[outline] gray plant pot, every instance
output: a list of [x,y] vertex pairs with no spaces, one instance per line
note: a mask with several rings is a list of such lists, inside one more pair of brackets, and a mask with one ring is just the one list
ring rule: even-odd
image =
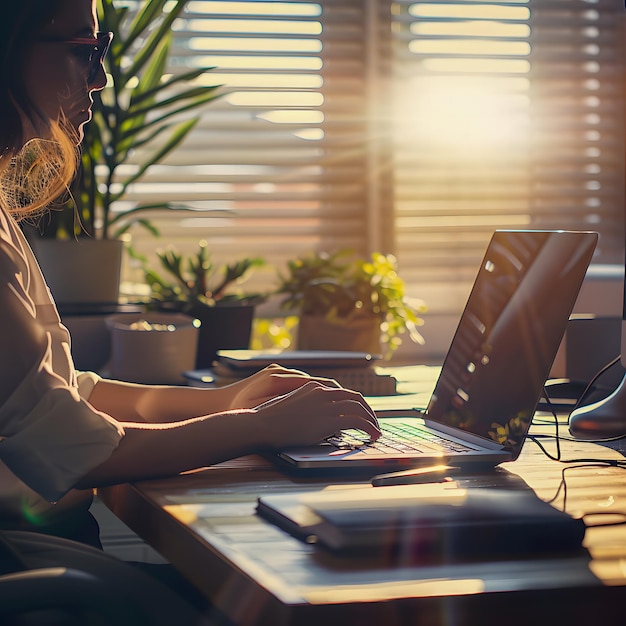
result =
[[92,306],[118,303],[123,244],[120,240],[97,240],[89,239],[67,240],[59,240],[40,238],[30,242],[55,301],[61,306],[87,304]]
[[111,336],[111,350],[110,373],[113,378],[130,382],[154,384],[181,384],[185,382],[182,372],[194,369],[198,342],[198,328],[193,318],[177,313],[141,312],[143,313],[112,315],[106,320]]

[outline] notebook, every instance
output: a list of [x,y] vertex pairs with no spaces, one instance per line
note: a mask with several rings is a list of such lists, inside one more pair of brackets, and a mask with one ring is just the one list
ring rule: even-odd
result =
[[382,490],[341,488],[311,493],[264,494],[258,498],[257,513],[308,543],[320,544],[333,550],[351,551],[372,556],[376,547],[382,548],[389,559],[395,546],[405,563],[413,555],[419,559],[430,556],[501,558],[532,553],[580,550],[586,527],[582,519],[572,517],[541,500],[530,489],[507,489],[478,486],[465,488],[455,483],[386,487]]
[[396,378],[374,366],[382,356],[365,352],[324,350],[258,350],[234,349],[232,350],[218,350],[216,360],[211,370],[196,370],[183,373],[190,386],[218,386],[230,384],[250,375],[273,363],[290,368],[302,369],[311,375],[335,379],[342,386],[358,391],[367,396],[382,396],[393,395],[396,391]]
[[274,455],[284,466],[298,470],[346,471],[351,470],[390,471],[443,463],[455,465],[470,463],[493,465],[516,459],[521,450],[598,239],[597,233],[573,231],[500,231],[493,233],[426,410],[381,410],[376,413],[384,437],[373,443],[359,430],[346,431],[317,445],[280,450]]

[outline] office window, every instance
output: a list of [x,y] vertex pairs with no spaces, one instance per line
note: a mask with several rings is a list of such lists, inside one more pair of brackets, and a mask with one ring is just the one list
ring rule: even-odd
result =
[[[166,242],[191,251],[199,239],[207,239],[216,259],[231,260],[245,254],[263,255],[270,264],[252,280],[260,288],[270,286],[285,260],[314,248],[395,251],[411,293],[426,300],[431,314],[459,312],[490,234],[495,228],[563,228],[600,230],[602,236],[596,263],[623,262],[623,3],[619,0],[511,0],[507,2],[449,0],[333,0],[278,2],[190,1],[183,18],[176,23],[172,71],[189,66],[217,66],[203,78],[209,84],[224,84],[222,99],[207,106],[200,125],[186,144],[135,187],[128,200],[166,195],[199,211],[189,214],[159,214],[154,217],[164,236],[161,242],[133,229],[133,244],[147,254]],[[130,265],[126,276],[138,276]]]
[[[275,271],[287,260],[314,248],[330,250],[347,247],[366,252],[368,239],[369,188],[376,178],[369,175],[368,101],[367,21],[362,0],[323,3],[309,2],[278,2],[189,1],[184,18],[176,22],[172,72],[183,66],[216,66],[204,78],[207,84],[222,84],[222,98],[208,106],[192,137],[164,164],[154,168],[128,199],[168,196],[199,211],[192,214],[157,214],[155,220],[168,242],[191,250],[199,239],[206,239],[215,259],[232,260],[246,254],[265,256],[269,264],[253,277],[261,289],[275,285]],[[155,242],[135,228],[132,241],[141,252],[149,253]]]
[[623,134],[622,3],[614,0],[581,1],[523,0],[500,2],[427,1],[397,2],[394,6],[394,72],[397,82],[394,123],[394,193],[396,250],[405,275],[436,309],[454,311],[462,306],[487,239],[494,228],[549,228],[601,230],[596,263],[623,262]]

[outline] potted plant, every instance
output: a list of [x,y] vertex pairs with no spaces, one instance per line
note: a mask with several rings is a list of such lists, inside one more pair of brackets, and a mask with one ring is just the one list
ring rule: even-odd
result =
[[399,347],[405,333],[413,341],[423,344],[423,338],[416,328],[424,322],[418,315],[426,309],[421,300],[411,300],[405,295],[404,283],[398,275],[396,257],[374,252],[369,259],[358,258],[351,251],[343,250],[332,254],[322,252],[310,254],[289,262],[286,276],[282,275],[276,293],[283,296],[281,308],[298,312],[300,318],[297,347],[304,350],[352,350],[384,354],[387,358]]
[[250,338],[255,306],[265,298],[260,294],[249,294],[241,291],[241,283],[248,278],[253,268],[263,266],[264,260],[260,258],[247,258],[228,264],[215,264],[211,258],[206,241],[200,241],[198,252],[186,258],[172,247],[156,253],[161,267],[166,273],[164,278],[157,272],[144,266],[145,278],[150,290],[150,308],[162,311],[178,311],[200,320],[199,344],[196,362],[196,368],[211,367],[218,349],[244,349],[249,347]]
[[[181,143],[198,122],[199,117],[190,117],[190,113],[216,98],[216,86],[197,86],[192,81],[213,68],[202,68],[164,78],[172,40],[172,24],[185,8],[188,0],[140,0],[136,11],[131,12],[126,4],[115,0],[98,0],[98,11],[101,31],[112,31],[114,36],[105,59],[108,83],[104,90],[93,94],[93,120],[85,126],[79,174],[70,190],[69,199],[61,209],[51,211],[37,225],[31,240],[57,302],[67,302],[66,288],[77,281],[81,268],[86,268],[86,280],[93,288],[83,301],[96,302],[118,298],[121,246],[120,238],[132,224],[138,223],[153,231],[153,227],[145,217],[145,211],[160,209],[184,209],[170,202],[122,207],[119,203],[132,185],[140,180],[150,168],[159,163]],[[109,267],[112,262],[101,260],[79,262],[72,257],[61,270],[61,278],[57,280],[48,262],[48,256],[57,261],[62,253],[56,248],[48,255],[45,249],[48,240],[63,241],[63,250],[71,254],[78,249],[113,247],[118,259],[113,279],[114,289],[110,296],[103,296],[104,279],[94,277],[95,267]],[[137,156],[139,149],[147,154],[138,161]]]

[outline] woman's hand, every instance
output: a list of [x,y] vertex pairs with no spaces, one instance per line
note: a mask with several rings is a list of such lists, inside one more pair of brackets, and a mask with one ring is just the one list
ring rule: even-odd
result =
[[123,422],[161,423],[174,422],[227,411],[252,409],[277,396],[282,396],[313,380],[327,387],[339,388],[337,382],[331,379],[312,377],[300,371],[284,368],[277,365],[271,365],[249,377],[226,386],[212,389],[206,389],[183,386],[175,387],[143,385],[106,380],[100,380],[93,389],[89,401],[93,406]]
[[310,379],[306,383],[281,396],[275,397],[256,407],[260,429],[257,434],[258,438],[271,448],[281,448],[294,445],[308,445],[317,443],[325,438],[345,429],[358,428],[368,433],[374,441],[381,435],[374,412],[360,393],[337,387],[328,386],[315,379]]
[[[98,406],[106,406],[140,419],[121,423],[126,433],[109,458],[77,483],[77,488],[83,489],[101,485],[163,476],[210,465],[244,455],[291,446],[314,444],[343,429],[360,428],[376,440],[381,434],[374,413],[359,393],[341,388],[332,380],[314,378],[300,372],[276,366],[271,366],[240,383],[214,390],[185,387],[147,387],[100,381],[94,389]],[[207,403],[206,398],[223,390],[228,390],[221,400],[256,406],[199,413]],[[128,404],[142,404],[141,410],[123,408]]]
[[244,409],[256,407],[278,396],[283,396],[314,380],[325,387],[339,388],[338,383],[332,379],[313,377],[298,370],[288,369],[275,364],[267,367],[241,381],[232,384],[229,389],[232,394],[229,405],[229,409]]

